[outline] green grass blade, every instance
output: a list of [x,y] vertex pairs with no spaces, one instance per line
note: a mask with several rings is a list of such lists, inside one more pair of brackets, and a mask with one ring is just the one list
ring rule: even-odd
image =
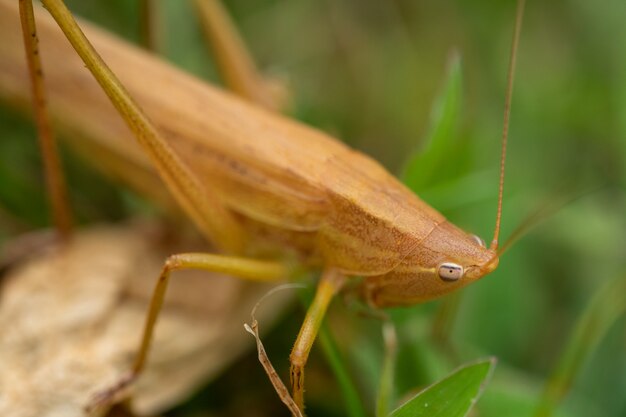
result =
[[495,359],[487,359],[461,367],[449,376],[425,389],[396,410],[391,413],[389,417],[464,417],[474,405],[482,392],[484,385],[495,367]]
[[320,329],[319,336],[319,341],[327,361],[336,377],[344,400],[345,405],[346,415],[350,417],[365,417],[367,415],[358,394],[356,387],[350,377],[344,361],[327,325],[324,323]]
[[[461,59],[457,53],[453,53],[448,64],[447,75],[442,89],[437,96],[433,105],[430,116],[430,125],[424,147],[409,157],[402,173],[401,178],[405,184],[415,191],[421,191],[425,186],[433,184],[441,179],[441,169],[446,164],[450,150],[454,148],[453,144],[456,138],[456,128],[461,106],[462,80]],[[451,171],[447,169],[442,171]]]
[[544,417],[551,416],[561,400],[565,397],[585,361],[595,349],[609,329],[619,317],[626,313],[626,300],[624,296],[626,292],[626,275],[618,279],[613,280],[604,285],[595,295],[579,320],[573,332],[561,358],[547,383],[534,417]]
[[385,348],[385,354],[383,360],[383,364],[376,404],[376,417],[386,417],[389,411],[394,389],[394,367],[396,362],[397,352],[397,337],[394,325],[391,321],[383,323],[383,336]]

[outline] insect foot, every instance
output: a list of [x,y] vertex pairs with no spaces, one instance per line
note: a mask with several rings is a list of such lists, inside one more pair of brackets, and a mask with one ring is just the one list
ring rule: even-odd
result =
[[118,381],[107,388],[97,392],[85,407],[85,411],[90,414],[97,410],[103,410],[111,406],[125,397],[129,388],[134,382],[137,376],[137,372],[131,371],[121,377]]

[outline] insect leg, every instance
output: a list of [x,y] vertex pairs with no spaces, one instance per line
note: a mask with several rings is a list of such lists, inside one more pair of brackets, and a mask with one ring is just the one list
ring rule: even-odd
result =
[[197,269],[226,274],[253,281],[264,282],[278,281],[287,278],[290,274],[290,268],[284,263],[273,261],[264,261],[221,255],[201,253],[185,253],[170,256],[166,261],[154,289],[145,323],[140,346],[131,370],[110,387],[96,394],[92,402],[86,407],[90,410],[108,405],[117,400],[126,388],[132,384],[144,369],[149,352],[155,326],[162,307],[170,278],[173,271],[189,269]]
[[270,109],[278,111],[284,109],[287,99],[287,92],[276,80],[268,79],[259,71],[250,52],[223,4],[218,0],[196,0],[194,1],[207,42],[210,46],[221,76],[228,89],[241,97]]
[[342,287],[346,280],[346,276],[334,269],[327,269],[324,272],[318,285],[314,299],[308,310],[304,321],[290,355],[291,368],[290,369],[290,377],[293,399],[301,410],[303,410],[304,374],[304,367],[306,363],[311,349],[320,327],[329,304],[332,299]]
[[140,18],[140,38],[143,45],[148,51],[158,52],[159,40],[157,35],[158,25],[158,18],[159,16],[157,4],[154,0],[139,0]]
[[135,102],[95,50],[78,26],[62,0],[43,0],[42,2],[57,22],[72,45],[105,92],[134,134],[137,140],[151,158],[161,177],[179,204],[205,235],[222,250],[232,253],[240,253],[244,245],[244,232],[233,216],[219,201],[215,196],[210,195],[210,191],[202,186],[198,179],[173,151],[144,112]]
[[33,104],[39,139],[39,145],[41,152],[45,174],[47,189],[55,225],[60,235],[65,239],[69,238],[72,230],[72,214],[69,204],[67,188],[47,108],[47,102],[42,65],[40,60],[38,40],[32,3],[30,0],[19,0],[19,7],[21,24],[32,90]]

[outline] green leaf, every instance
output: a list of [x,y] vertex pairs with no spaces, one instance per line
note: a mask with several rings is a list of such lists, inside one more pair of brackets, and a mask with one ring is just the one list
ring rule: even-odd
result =
[[462,80],[461,59],[457,53],[453,53],[448,63],[447,75],[443,87],[435,99],[430,116],[429,129],[425,142],[425,147],[416,151],[409,157],[402,173],[401,178],[405,184],[415,191],[420,191],[427,185],[432,185],[436,180],[441,178],[440,172],[448,172],[448,156],[453,148],[456,137],[456,128],[461,106]]
[[435,417],[462,417],[466,415],[476,402],[482,391],[485,383],[495,366],[495,359],[491,358],[467,365],[460,368],[447,377],[425,389],[396,410],[391,413],[390,417],[418,417],[422,416]]

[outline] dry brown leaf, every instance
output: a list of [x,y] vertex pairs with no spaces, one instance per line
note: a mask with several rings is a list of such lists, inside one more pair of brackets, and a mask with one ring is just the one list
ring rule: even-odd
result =
[[[151,291],[166,255],[182,249],[159,245],[155,229],[135,226],[102,226],[79,232],[68,246],[57,247],[12,269],[4,279],[0,299],[0,367],[0,415],[19,417],[50,416],[82,416],[84,407],[95,392],[109,385],[129,368],[138,345]],[[133,410],[139,414],[153,414],[184,399],[203,382],[218,372],[243,351],[252,348],[253,344],[242,328],[254,304],[269,287],[265,285],[245,283],[237,279],[194,271],[185,271],[175,275],[158,325],[148,367],[134,389]],[[262,323],[269,323],[286,300],[274,297],[272,305],[263,309]]]

